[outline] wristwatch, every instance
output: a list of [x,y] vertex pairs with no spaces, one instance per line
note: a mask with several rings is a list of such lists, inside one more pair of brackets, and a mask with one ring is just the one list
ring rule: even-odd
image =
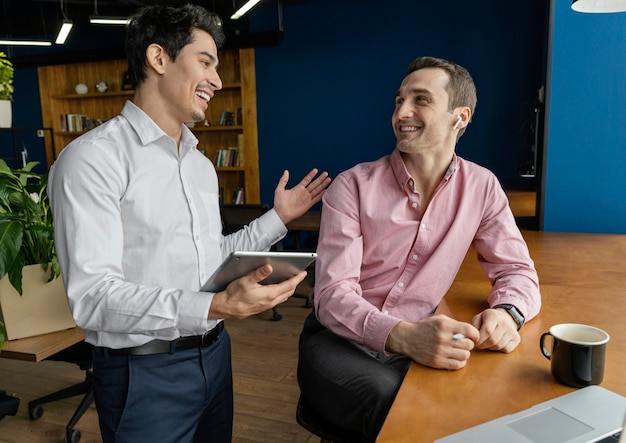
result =
[[501,308],[506,310],[513,319],[517,325],[518,332],[525,323],[525,318],[514,305],[508,304],[499,304],[491,308],[494,309]]

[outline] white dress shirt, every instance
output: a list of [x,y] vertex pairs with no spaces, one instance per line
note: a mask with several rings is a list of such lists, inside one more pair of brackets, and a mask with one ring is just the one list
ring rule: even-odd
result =
[[48,190],[54,217],[56,249],[70,306],[77,325],[84,329],[86,341],[94,345],[115,348],[138,346],[154,339],[171,340],[181,336],[198,335],[217,325],[217,321],[207,319],[214,294],[199,291],[202,285],[230,251],[237,250],[267,250],[288,232],[275,211],[271,210],[244,230],[223,237],[219,209],[217,174],[211,162],[196,148],[198,141],[185,125],[179,147],[145,113],[131,102],[127,102],[120,115],[76,139],[63,150],[50,171]]

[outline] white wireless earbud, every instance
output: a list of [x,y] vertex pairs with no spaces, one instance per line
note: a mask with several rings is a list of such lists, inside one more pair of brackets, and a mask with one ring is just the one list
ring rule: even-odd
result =
[[457,130],[458,126],[462,123],[462,117],[459,115],[452,129],[455,130]]

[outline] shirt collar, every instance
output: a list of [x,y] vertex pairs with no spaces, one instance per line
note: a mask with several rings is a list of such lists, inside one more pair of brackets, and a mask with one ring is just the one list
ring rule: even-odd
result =
[[[164,137],[170,138],[145,112],[131,101],[127,101],[122,109],[121,114],[129,123],[133,128],[144,146],[151,144]],[[181,158],[198,144],[198,140],[186,125],[181,124],[182,128],[181,138],[179,150]]]
[[[411,184],[413,179],[408,172],[403,161],[399,149],[394,149],[390,156],[390,163],[399,186],[403,189],[412,189]],[[459,160],[455,152],[453,158],[443,178],[442,183],[448,181],[450,178],[458,168]]]

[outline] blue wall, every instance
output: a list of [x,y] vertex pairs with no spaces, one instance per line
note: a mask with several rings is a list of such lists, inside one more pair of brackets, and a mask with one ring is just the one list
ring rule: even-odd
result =
[[523,1],[513,8],[502,0],[427,2],[409,0],[388,2],[383,9],[376,9],[377,1],[355,1],[316,0],[286,7],[284,17],[285,36],[280,46],[256,49],[256,61],[261,193],[263,202],[271,202],[275,184],[283,169],[292,170],[292,177],[299,177],[314,166],[330,172],[333,176],[356,163],[375,159],[390,152],[394,146],[391,118],[395,93],[411,60],[418,56],[429,55],[447,58],[465,66],[473,76],[478,88],[478,105],[474,120],[460,142],[458,153],[493,170],[504,183],[519,187],[518,167],[522,156],[528,148],[528,123],[542,82],[547,8],[543,0]]
[[[328,170],[333,176],[357,163],[375,159],[390,152],[395,144],[390,122],[395,93],[411,60],[418,56],[429,55],[447,58],[468,67],[478,87],[478,107],[472,123],[458,145],[458,154],[492,169],[507,187],[529,186],[518,175],[519,162],[529,149],[528,135],[530,118],[537,101],[537,90],[543,85],[547,20],[547,0],[526,0],[512,8],[503,0],[423,2],[396,0],[379,9],[373,0],[351,1],[311,0],[286,4],[284,11],[284,38],[278,46],[256,48],[256,63],[261,197],[263,202],[272,202],[275,184],[285,168],[292,172],[292,184],[312,167]],[[17,67],[15,126],[41,120],[35,69]],[[92,53],[97,55],[105,45],[115,44],[118,38],[91,39]],[[261,9],[249,19],[253,28],[262,28],[267,12]]]
[[568,0],[557,0],[554,5],[550,87],[549,92],[549,122],[547,128],[547,148],[543,230],[550,231],[613,233],[626,234],[626,95],[626,13],[608,14],[583,14],[572,11]]

